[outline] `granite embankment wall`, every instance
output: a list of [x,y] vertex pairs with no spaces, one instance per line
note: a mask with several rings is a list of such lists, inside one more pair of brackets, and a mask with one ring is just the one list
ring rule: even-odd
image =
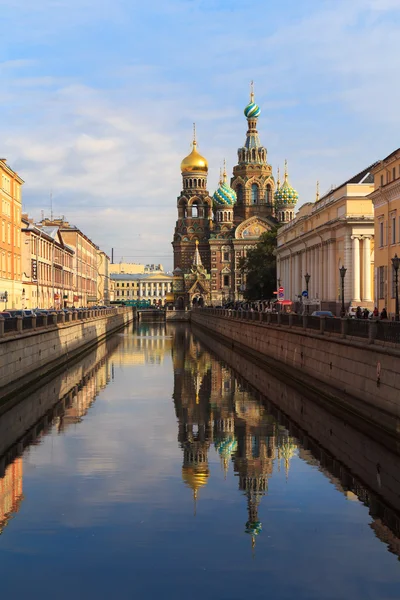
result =
[[367,340],[352,338],[343,339],[337,334],[326,333],[322,335],[313,330],[293,328],[271,324],[258,320],[243,320],[234,315],[229,315],[228,311],[204,310],[192,311],[191,322],[228,341],[237,350],[246,352],[250,356],[263,358],[288,381],[323,394],[327,402],[356,415],[372,425],[381,427],[382,431],[397,436],[400,431],[400,351],[394,344],[382,345],[369,344]]
[[392,551],[400,556],[400,520],[398,512],[400,508],[400,485],[399,458],[393,450],[372,439],[361,430],[350,426],[348,422],[333,414],[323,406],[323,400],[319,395],[299,391],[273,375],[273,371],[253,359],[231,349],[227,343],[210,337],[206,330],[193,326],[192,330],[195,336],[221,360],[234,370],[242,386],[251,385],[254,394],[260,393],[260,399],[274,418],[290,432],[300,443],[299,456],[305,461],[318,467],[338,490],[351,499],[354,495],[368,507],[373,520],[372,528],[380,538],[388,543]]
[[48,326],[13,334],[0,338],[0,403],[10,403],[20,392],[53,373],[57,369],[75,360],[90,348],[133,321],[134,315],[132,308],[119,308],[103,312],[97,311],[85,313],[84,318],[77,321],[54,323]]

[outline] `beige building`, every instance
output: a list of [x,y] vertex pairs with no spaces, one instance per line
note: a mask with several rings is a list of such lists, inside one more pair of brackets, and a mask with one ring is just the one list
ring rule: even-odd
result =
[[24,214],[22,222],[23,249],[22,260],[23,267],[22,284],[22,299],[19,307],[26,308],[53,308],[58,309],[73,305],[74,299],[74,250],[65,243],[58,226],[46,226],[36,225]]
[[110,264],[110,273],[123,274],[142,274],[156,272],[164,272],[163,266],[160,264],[147,264],[147,265],[135,263],[127,263],[122,262]]
[[22,203],[21,192],[24,181],[6,164],[6,159],[0,159],[0,167],[1,185],[0,189],[1,205],[0,263],[0,311],[8,309],[21,307],[22,297],[21,220],[21,209]]
[[395,255],[400,256],[400,147],[377,164],[372,171],[374,178],[374,190],[370,196],[374,206],[375,226],[375,303],[381,311],[385,306],[389,316],[393,316],[395,312],[395,279],[392,259]]
[[75,226],[70,224],[62,219],[45,219],[39,224],[42,226],[58,226],[65,244],[74,250],[74,287],[73,302],[75,306],[84,306],[98,302],[98,254],[99,248],[84,234]]
[[110,277],[111,287],[111,299],[115,301],[149,300],[153,305],[165,305],[167,294],[172,293],[172,286],[173,276],[162,272],[157,273],[141,274],[119,274],[111,273]]
[[97,302],[100,304],[108,304],[110,301],[110,278],[109,274],[110,260],[106,253],[104,251],[98,250],[97,253]]
[[372,170],[375,165],[372,165],[320,198],[318,194],[315,203],[307,203],[300,208],[294,220],[282,226],[278,232],[277,255],[277,272],[278,284],[284,288],[284,299],[297,301],[306,288],[305,275],[309,273],[309,300],[313,300],[315,304],[339,314],[341,303],[341,283],[339,270],[343,265],[346,269],[344,295],[345,307],[361,305],[372,308],[374,303],[374,282],[373,275],[374,253],[374,219],[372,201],[369,195],[374,190]]

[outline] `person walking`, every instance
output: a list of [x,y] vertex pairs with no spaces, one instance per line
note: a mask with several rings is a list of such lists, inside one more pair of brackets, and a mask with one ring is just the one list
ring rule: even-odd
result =
[[363,314],[363,318],[366,319],[370,318],[369,317],[369,312],[370,312],[368,308],[364,308]]
[[362,313],[361,308],[359,305],[356,310],[356,317],[357,319],[361,319],[362,317]]
[[373,313],[374,318],[378,318],[379,316],[379,311],[377,307],[375,306]]
[[385,307],[384,307],[381,312],[380,317],[383,321],[383,319],[388,319],[388,317],[387,312]]

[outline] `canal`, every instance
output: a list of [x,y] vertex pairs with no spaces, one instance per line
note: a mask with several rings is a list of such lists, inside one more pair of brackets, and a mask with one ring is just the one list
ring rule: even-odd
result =
[[[123,331],[0,417],[0,572],[4,599],[155,599],[160,597],[196,600],[286,599],[290,600],[391,599],[400,598],[399,458],[396,454],[308,399],[306,391],[294,391],[269,374],[253,372],[246,360],[184,324],[169,325],[148,323]],[[249,372],[255,381],[247,381],[242,373]]]

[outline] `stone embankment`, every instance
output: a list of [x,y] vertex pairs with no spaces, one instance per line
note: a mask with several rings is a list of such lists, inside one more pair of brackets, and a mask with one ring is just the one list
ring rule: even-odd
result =
[[55,314],[45,318],[45,322],[41,316],[40,325],[35,318],[29,320],[29,329],[24,329],[25,319],[17,318],[17,330],[6,331],[2,328],[0,332],[0,403],[6,403],[8,407],[17,401],[20,393],[46,378],[54,375],[55,371],[76,360],[89,349],[115,332],[123,328],[134,319],[134,311],[130,308],[112,308],[110,309],[89,310],[68,314]]
[[387,434],[397,437],[400,430],[400,373],[398,368],[400,357],[400,345],[395,343],[398,324],[387,323],[384,330],[377,322],[359,324],[337,319],[324,319],[283,315],[284,319],[271,315],[212,309],[192,310],[191,322],[200,326],[229,343],[236,350],[264,360],[289,383],[314,391],[324,398],[334,408],[344,410],[362,420],[371,427],[380,427],[383,436]]

